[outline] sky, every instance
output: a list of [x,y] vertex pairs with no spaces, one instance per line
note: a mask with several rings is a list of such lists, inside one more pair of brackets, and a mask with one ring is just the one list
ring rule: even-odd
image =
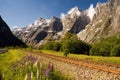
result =
[[48,18],[48,19],[52,17],[53,16],[60,17],[61,13],[66,13],[72,8],[76,6],[83,10],[86,10],[90,5],[91,4],[95,5],[93,6],[95,7],[98,2],[104,3],[102,2],[107,2],[107,0],[0,0],[0,14],[1,16],[7,24],[8,24],[11,29],[17,27],[24,27],[29,24],[34,23],[35,19],[36,21],[37,19],[42,17],[43,18]]

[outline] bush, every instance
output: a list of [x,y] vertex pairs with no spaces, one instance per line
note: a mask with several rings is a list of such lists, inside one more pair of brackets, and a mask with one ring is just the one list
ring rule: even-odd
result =
[[58,42],[49,41],[45,44],[40,46],[40,49],[48,50],[52,50],[59,51],[60,50],[61,44]]
[[81,54],[85,54],[89,55],[89,51],[91,47],[90,45],[80,40],[78,40],[77,35],[69,33],[66,33],[64,37],[61,41],[62,46],[61,49],[64,53],[65,56],[70,53]]
[[73,47],[72,46],[72,40],[66,39],[68,40],[64,40],[62,43],[61,51],[63,51],[65,56],[66,56],[71,52]]
[[111,49],[111,56],[119,56],[120,58],[120,44],[116,45]]
[[109,56],[110,54],[110,44],[106,42],[101,42],[99,43],[98,43],[94,45],[93,46],[90,50],[90,55],[103,56]]
[[102,40],[98,43],[94,44],[90,50],[90,55],[103,56],[111,56],[109,55],[114,56],[119,56],[119,46],[115,46],[118,44],[120,44],[120,34],[119,33],[115,35],[114,35]]
[[72,46],[73,48],[72,53],[81,54],[85,54],[89,55],[89,51],[91,47],[90,45],[80,40],[75,40],[77,41],[74,41]]
[[79,53],[84,54],[85,54],[89,55],[89,51],[91,47],[90,45],[80,40],[79,41],[76,34],[74,34],[67,32],[64,37],[59,41],[61,42],[57,42],[51,41],[47,42],[45,45],[41,45],[40,48],[41,49],[48,50],[63,51],[64,52],[64,56],[66,56],[70,53],[81,54]]

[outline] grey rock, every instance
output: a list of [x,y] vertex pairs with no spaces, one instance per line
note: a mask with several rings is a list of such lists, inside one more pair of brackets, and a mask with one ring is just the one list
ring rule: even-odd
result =
[[116,33],[119,33],[120,31],[120,0],[110,0],[106,3],[98,4],[96,8],[96,13],[93,18],[92,22],[89,23],[84,30],[79,33],[78,32],[78,37],[82,40],[87,42],[89,43],[93,43],[91,44],[98,42],[104,38],[108,37]]
[[35,23],[28,25],[25,27],[21,29],[17,28],[13,30],[13,33],[22,40],[29,45],[31,45],[35,47],[38,47],[44,43],[51,39],[52,40],[58,40],[60,38],[58,34],[57,33],[62,31],[63,30],[63,26],[61,20],[58,18],[53,16],[51,19],[45,19],[41,18],[35,21]]

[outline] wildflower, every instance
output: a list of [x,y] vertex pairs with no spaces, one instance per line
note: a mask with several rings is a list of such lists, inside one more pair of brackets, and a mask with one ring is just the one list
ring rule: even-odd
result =
[[46,77],[49,77],[51,72],[53,71],[53,63],[52,65],[49,61],[47,69],[44,69],[44,73]]

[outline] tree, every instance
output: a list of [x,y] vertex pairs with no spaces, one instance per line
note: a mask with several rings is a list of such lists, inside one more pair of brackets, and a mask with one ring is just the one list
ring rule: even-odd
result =
[[60,50],[61,44],[59,42],[49,41],[45,44],[40,46],[40,49],[49,50],[61,51]]
[[90,50],[90,55],[103,56],[109,56],[110,55],[110,51],[111,47],[110,49],[110,44],[106,42],[100,42],[92,46],[92,48]]
[[116,45],[111,49],[111,56],[119,56],[120,58],[120,44]]
[[64,37],[61,41],[62,46],[61,49],[64,53],[65,57],[66,56],[70,53],[80,54],[81,52],[81,54],[85,54],[89,55],[89,51],[91,47],[91,46],[84,42],[80,40],[78,40],[77,35],[67,32]]
[[[116,35],[113,35],[107,38],[102,40],[99,42],[93,45],[92,48],[90,49],[90,55],[97,55],[97,56],[119,56],[119,50],[120,50],[120,47],[118,46],[118,44],[120,44],[120,33],[117,34]],[[117,45],[117,46],[116,46]]]

